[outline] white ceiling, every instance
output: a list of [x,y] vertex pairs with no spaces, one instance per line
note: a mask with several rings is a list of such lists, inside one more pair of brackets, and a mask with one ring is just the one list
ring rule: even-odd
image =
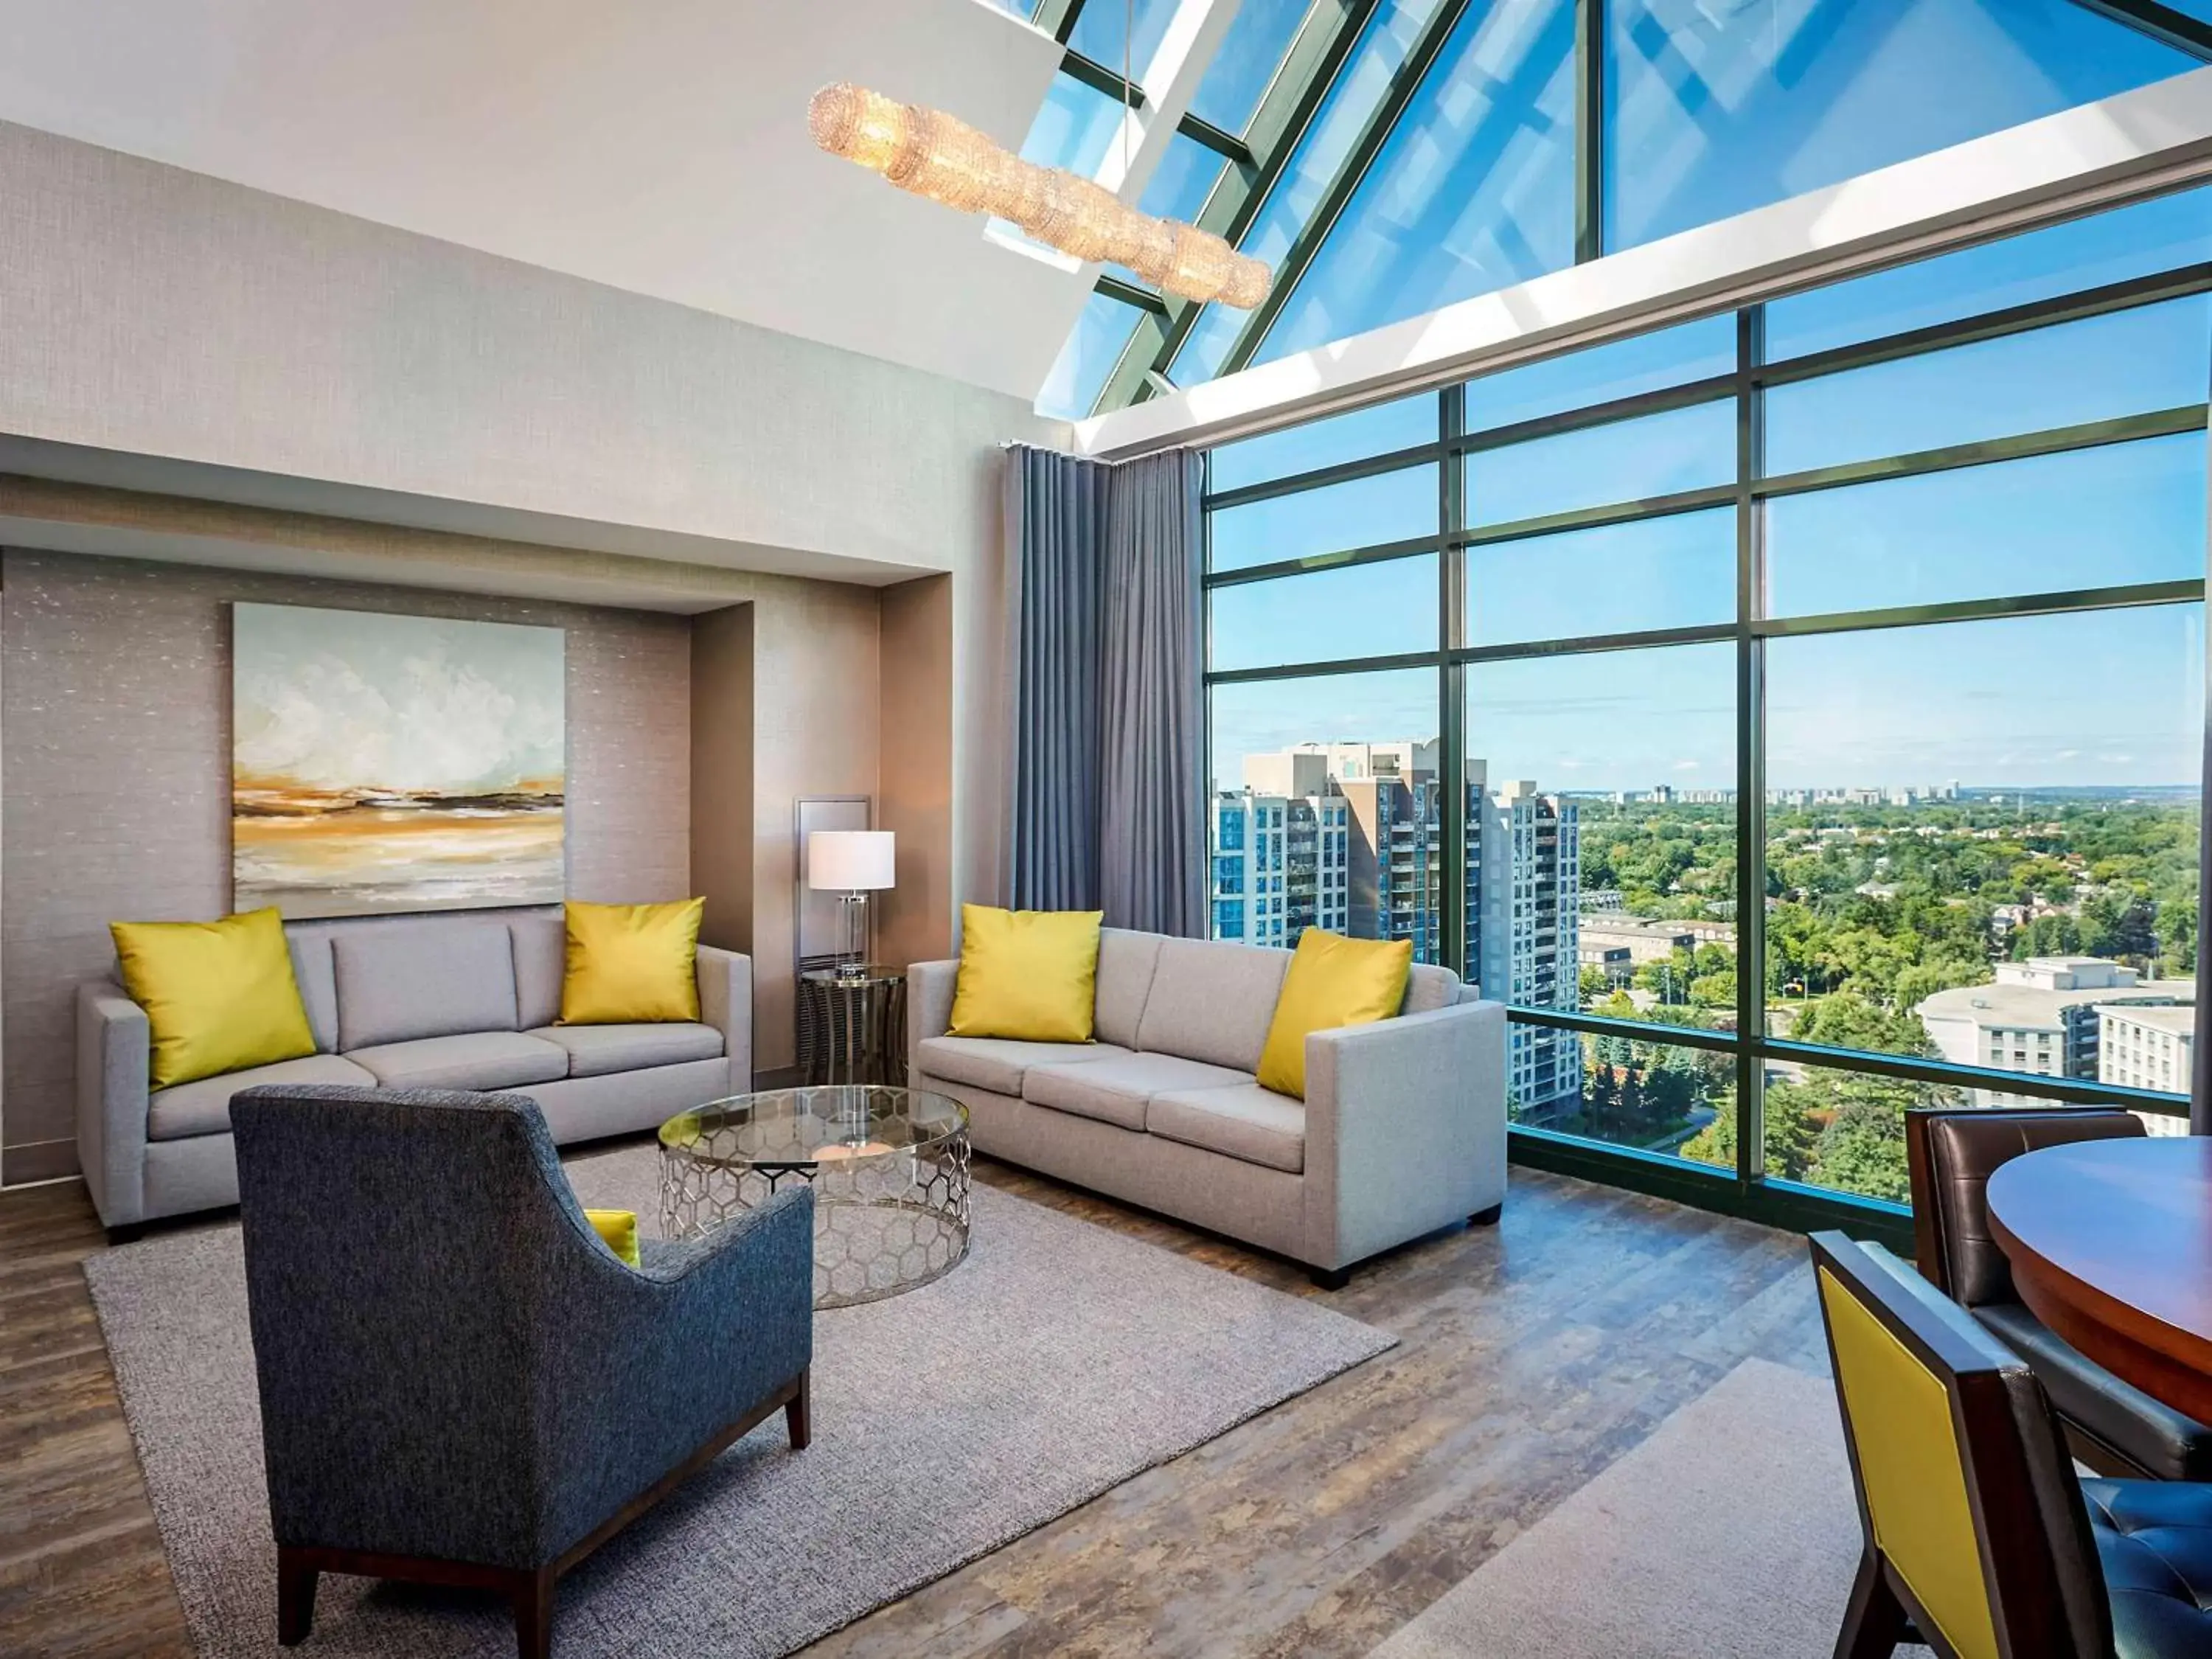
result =
[[0,0],[0,117],[385,223],[1032,398],[1087,296],[1079,275],[988,240],[981,221],[910,197],[812,146],[804,123],[807,97],[820,84],[842,78],[949,110],[1012,148],[1019,146],[1060,59],[1052,40],[981,0]]

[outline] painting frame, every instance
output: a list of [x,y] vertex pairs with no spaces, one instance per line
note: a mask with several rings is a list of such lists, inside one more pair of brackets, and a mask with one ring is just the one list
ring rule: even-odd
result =
[[286,920],[512,908],[558,902],[566,896],[567,721],[565,631],[556,625],[237,601],[231,610],[231,857],[234,909],[275,906]]

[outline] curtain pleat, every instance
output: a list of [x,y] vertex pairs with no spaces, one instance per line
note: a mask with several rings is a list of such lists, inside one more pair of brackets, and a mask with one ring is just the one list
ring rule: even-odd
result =
[[1200,588],[1202,464],[1194,453],[1175,451],[1119,465],[1109,478],[1101,675],[1101,902],[1109,925],[1181,936],[1204,933],[1203,688]]
[[1182,451],[1116,466],[1017,445],[1010,449],[1007,479],[1009,659],[1013,663],[1008,890],[1016,908],[1103,908],[1110,925],[1192,936],[1204,933],[1202,755],[1204,738],[1200,581],[1202,462]]

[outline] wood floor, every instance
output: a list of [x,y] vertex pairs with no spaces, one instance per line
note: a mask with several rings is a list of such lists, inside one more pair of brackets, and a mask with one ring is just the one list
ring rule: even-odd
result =
[[[1822,1373],[1826,1364],[1800,1238],[1638,1195],[1518,1169],[1501,1224],[1432,1238],[1361,1270],[1328,1305],[1401,1334],[1399,1348],[1099,1498],[816,1645],[811,1656],[1361,1656],[1741,1360],[1753,1355]],[[82,1188],[71,1185],[0,1194],[0,1654],[19,1659],[188,1654],[191,1650],[78,1263],[104,1243]],[[979,1161],[977,1176],[993,1185],[1298,1295],[1316,1295],[1297,1269],[1022,1172]]]

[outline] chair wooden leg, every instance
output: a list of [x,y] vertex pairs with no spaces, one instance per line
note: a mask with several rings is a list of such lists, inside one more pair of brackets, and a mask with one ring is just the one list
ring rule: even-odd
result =
[[296,1645],[306,1638],[312,1628],[319,1574],[316,1569],[301,1564],[295,1552],[280,1547],[278,1551],[278,1634],[280,1645]]
[[797,1392],[784,1407],[790,1444],[793,1450],[804,1450],[810,1445],[811,1436],[811,1368],[800,1371],[797,1382]]
[[556,1569],[550,1565],[519,1576],[512,1593],[519,1659],[551,1659],[553,1609],[557,1576]]
[[1869,1548],[1864,1555],[1852,1589],[1834,1650],[1835,1659],[1887,1659],[1911,1631],[1910,1616],[1887,1581],[1878,1556]]

